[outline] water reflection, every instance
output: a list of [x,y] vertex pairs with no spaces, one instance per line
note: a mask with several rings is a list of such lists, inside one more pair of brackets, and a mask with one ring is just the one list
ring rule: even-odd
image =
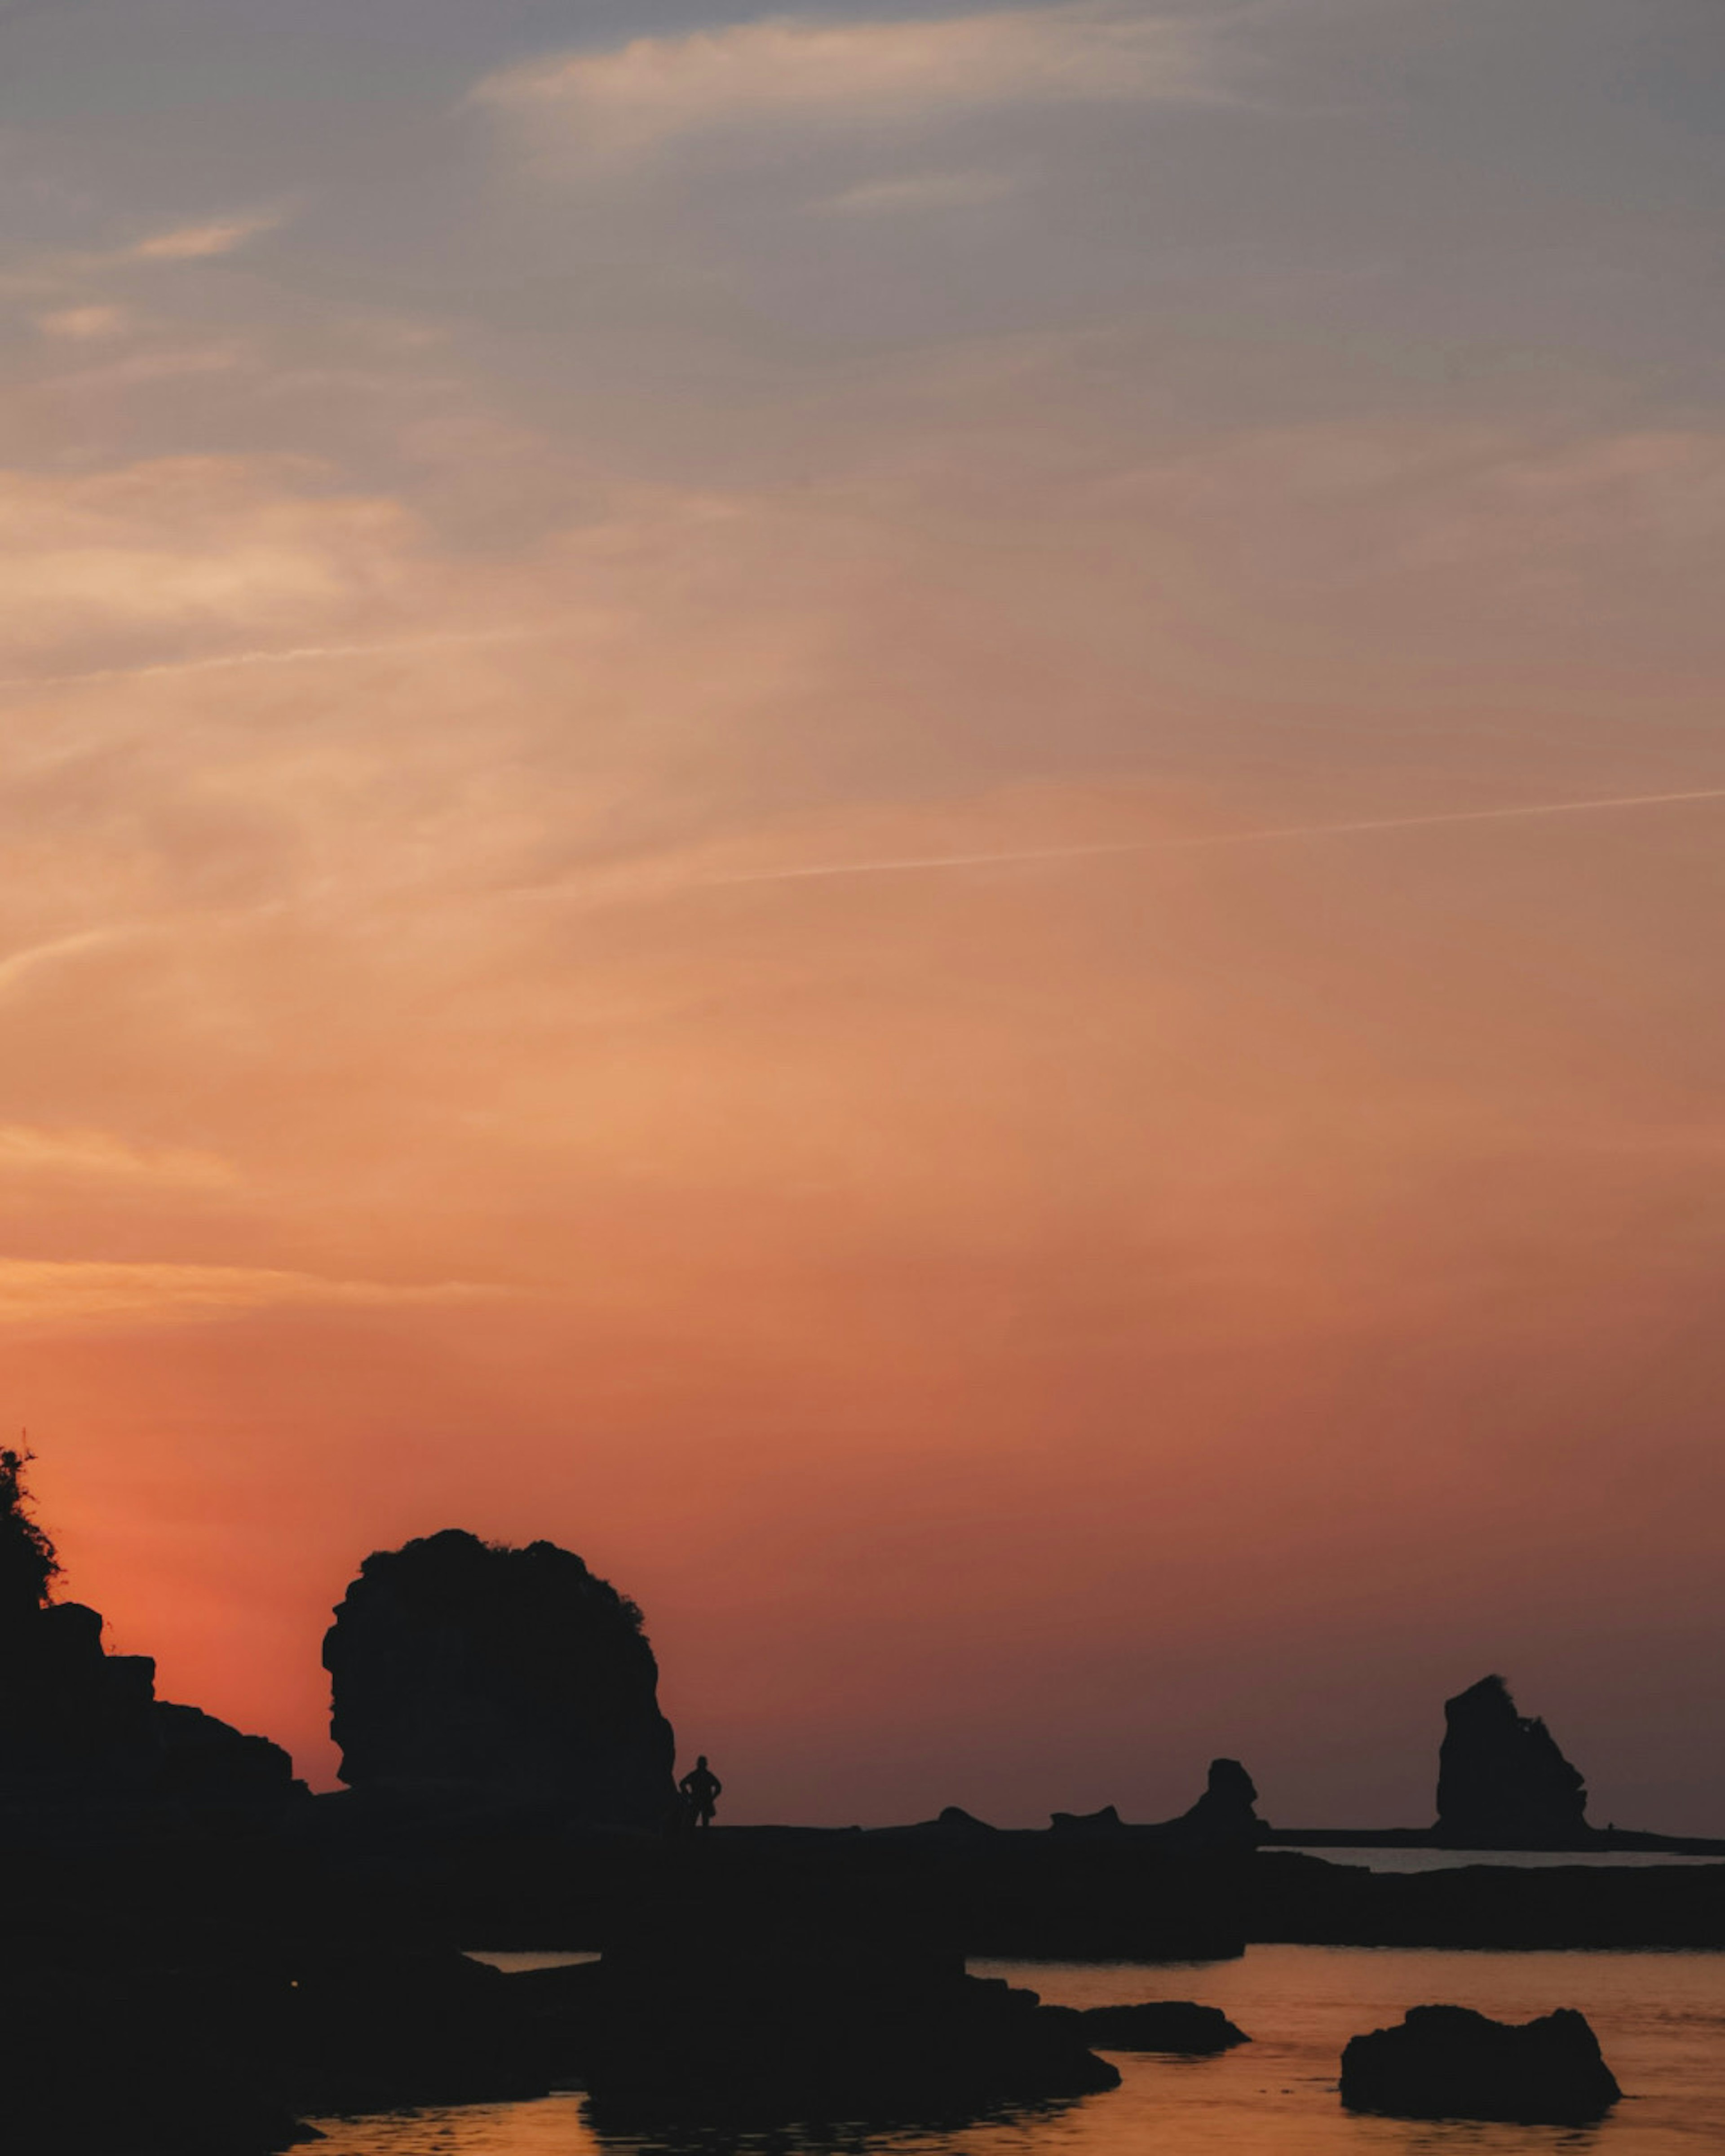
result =
[[[1221,2007],[1255,2040],[1219,2057],[1186,2061],[1118,2056],[1124,2081],[1118,2092],[954,2128],[644,2138],[596,2134],[573,2092],[533,2102],[321,2123],[329,2137],[318,2156],[1703,2156],[1725,2145],[1725,1954],[1626,1953],[1504,1953],[1276,1947],[1255,1948],[1242,1961],[1189,1969],[978,1964],[978,1974],[1007,1976],[1055,2001],[1083,2006],[1142,1997],[1192,1996]],[[1581,2130],[1360,2119],[1342,2112],[1335,2089],[1340,2051],[1348,2035],[1397,2019],[1410,2004],[1450,2001],[1517,2020],[1564,2004],[1586,2012],[1627,2095],[1609,2121]]]

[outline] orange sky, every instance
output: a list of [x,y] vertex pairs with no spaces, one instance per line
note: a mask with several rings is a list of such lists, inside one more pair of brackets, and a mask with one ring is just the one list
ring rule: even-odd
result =
[[1442,1697],[1499,1667],[1588,1773],[1601,1820],[1719,1829],[1718,1600],[1722,800],[1351,830],[1348,825],[1725,787],[1717,718],[1725,414],[1701,372],[1721,169],[1690,98],[1718,42],[1681,0],[1647,0],[1645,45],[1599,44],[1553,63],[1553,8],[1345,4],[649,21],[379,0],[375,11],[107,2],[0,23],[0,168],[11,172],[0,271],[0,1408],[31,1435],[43,1513],[116,1647],[157,1654],[163,1689],[277,1737],[328,1782],[319,1635],[362,1555],[444,1525],[567,1543],[644,1604],[685,1748],[713,1754],[740,1816],[839,1819],[1183,1807],[1217,1751],[1244,1757],[1279,1822],[1429,1817]]

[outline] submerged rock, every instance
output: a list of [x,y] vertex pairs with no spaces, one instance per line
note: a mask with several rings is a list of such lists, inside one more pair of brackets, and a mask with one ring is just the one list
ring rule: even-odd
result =
[[1164,2000],[1101,2006],[1076,2010],[1079,2027],[1086,2042],[1106,2050],[1167,2052],[1191,2056],[1212,2056],[1251,2040],[1219,2009],[1187,2001]]
[[659,1828],[673,1810],[674,1733],[656,1702],[657,1666],[637,1608],[572,1553],[542,1540],[520,1549],[488,1544],[468,1532],[452,1529],[366,1558],[325,1639],[323,1660],[333,1680],[332,1733],[342,1750],[341,1778],[354,1789],[480,1791],[561,1802],[593,1825]]
[[1564,2008],[1521,2025],[1498,2022],[1471,2010],[1446,2005],[1410,2009],[1400,2025],[1354,2037],[1343,2051],[1341,2072],[1341,2100],[1350,2109],[1405,2117],[1476,2118],[1534,2124],[1575,2125],[1598,2120],[1621,2095],[1584,2015]]
[[1437,1794],[1437,1837],[1464,1848],[1570,1847],[1588,1839],[1584,1778],[1564,1757],[1542,1720],[1521,1717],[1502,1676],[1490,1676],[1445,1702],[1445,1734],[1441,1745]]

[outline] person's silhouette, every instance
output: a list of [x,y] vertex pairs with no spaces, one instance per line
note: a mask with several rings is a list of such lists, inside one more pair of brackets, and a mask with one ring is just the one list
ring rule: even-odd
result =
[[723,1784],[709,1767],[706,1754],[699,1755],[695,1766],[679,1783],[678,1788],[695,1824],[703,1829],[711,1827]]

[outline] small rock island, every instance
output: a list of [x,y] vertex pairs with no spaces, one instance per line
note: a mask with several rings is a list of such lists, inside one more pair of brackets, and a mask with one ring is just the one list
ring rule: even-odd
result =
[[1590,1833],[1586,1819],[1587,1794],[1583,1775],[1564,1756],[1542,1719],[1521,1717],[1503,1678],[1492,1674],[1445,1702],[1445,1732],[1440,1748],[1435,1840],[1450,1846],[1484,1849],[1567,1849],[1584,1842]]

